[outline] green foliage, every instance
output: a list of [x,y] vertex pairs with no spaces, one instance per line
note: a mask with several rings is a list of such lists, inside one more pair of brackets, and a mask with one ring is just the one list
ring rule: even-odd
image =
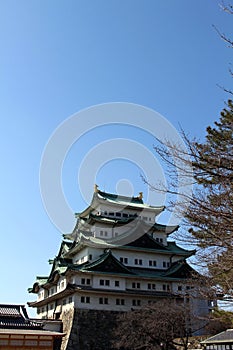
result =
[[228,102],[228,107],[221,112],[220,122],[215,122],[215,127],[207,127],[206,143],[201,143],[195,142],[193,145],[196,151],[193,165],[195,172],[195,178],[199,184],[203,184],[204,186],[219,185],[232,185],[233,175],[233,153],[232,155],[233,147],[233,104],[230,99]]
[[[179,145],[170,143],[160,144],[154,147],[156,152],[158,153],[167,166],[167,174],[170,181],[166,191],[169,194],[182,197],[184,199],[176,203],[176,209],[183,218],[183,222],[188,228],[191,235],[187,235],[183,237],[177,235],[176,239],[183,243],[197,246],[197,260],[201,267],[208,267],[209,275],[212,285],[216,285],[223,294],[233,297],[233,186],[233,103],[230,99],[227,106],[221,113],[219,120],[215,122],[214,127],[209,126],[206,130],[206,137],[204,142],[199,142],[195,139],[191,140],[184,132],[182,133],[183,139],[186,144],[187,152],[181,151]],[[184,184],[193,184],[193,191],[192,195],[181,192],[177,188],[176,167],[179,163],[179,168],[183,175],[182,180]],[[171,199],[168,207],[174,208],[174,203]],[[192,166],[193,172],[189,171]],[[153,188],[158,190],[159,186]],[[189,206],[187,209],[187,202]]]
[[213,282],[222,288],[223,293],[233,294],[233,223],[232,219],[233,215],[233,105],[232,101],[228,101],[228,107],[222,111],[219,122],[215,122],[215,128],[208,127],[205,143],[192,142],[192,162],[196,184],[195,191],[188,210],[186,216],[187,221],[193,226],[190,231],[197,241],[199,246],[203,248],[207,248],[205,257],[209,270]]
[[233,313],[228,311],[223,310],[218,308],[216,308],[211,315],[210,321],[207,327],[206,328],[207,333],[215,335],[214,334],[227,330],[225,329],[228,329],[233,328]]

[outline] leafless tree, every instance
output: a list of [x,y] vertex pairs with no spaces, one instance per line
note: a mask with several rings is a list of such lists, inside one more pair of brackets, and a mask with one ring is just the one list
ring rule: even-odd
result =
[[[215,122],[215,126],[207,128],[206,138],[204,142],[198,142],[196,139],[192,140],[182,131],[183,140],[186,145],[186,151],[181,150],[180,144],[172,144],[169,140],[165,143],[155,145],[155,150],[160,156],[165,163],[165,167],[167,170],[168,186],[162,189],[172,196],[167,209],[175,206],[173,196],[179,195],[182,199],[176,204],[183,219],[183,225],[187,230],[181,235],[178,230],[176,237],[182,243],[197,246],[196,262],[203,269],[208,268],[208,279],[213,285],[217,286],[219,291],[230,299],[233,297],[233,181],[233,103],[229,100],[228,105],[222,112],[219,121]],[[182,188],[191,183],[193,184],[193,189],[192,193],[180,192],[177,186],[177,164],[179,164],[179,175],[182,179],[183,184]],[[160,184],[150,184],[150,187],[155,190],[161,190]]]
[[[186,350],[188,346],[189,337],[191,336],[194,325],[194,317],[190,321],[190,309],[183,303],[178,305],[175,299],[171,300],[162,300],[137,310],[133,310],[125,313],[119,316],[117,326],[114,332],[114,348],[119,349],[144,350],[142,349],[153,350],[162,349],[166,350],[175,349],[179,346]],[[196,326],[199,327],[201,323],[197,322]],[[179,342],[176,342],[175,338],[179,338]]]

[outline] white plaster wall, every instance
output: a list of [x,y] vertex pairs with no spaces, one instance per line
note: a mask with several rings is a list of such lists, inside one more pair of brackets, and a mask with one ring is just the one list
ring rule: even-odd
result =
[[45,290],[42,288],[40,288],[37,294],[37,299],[38,301],[44,299],[45,297]]
[[[159,243],[161,243],[166,246],[167,246],[167,235],[163,233],[159,232],[155,232],[154,234],[153,232],[153,237],[156,241],[157,238],[159,241]],[[161,241],[162,239],[162,243]]]
[[[105,205],[102,204],[100,205],[96,208],[96,214],[101,213],[103,213],[102,215],[106,215],[107,216],[117,218],[121,218],[115,215],[117,214],[114,213],[119,212],[124,213],[129,215],[133,215],[138,214],[138,216],[146,222],[150,222],[154,223],[155,222],[155,218],[156,216],[154,212],[146,209],[143,209],[143,213],[138,210],[138,211],[135,209],[129,209],[124,206],[122,206],[119,204],[113,204],[115,203],[109,204]],[[109,213],[113,213],[115,214],[110,216]],[[104,213],[107,212],[107,215],[105,214]]]
[[[96,276],[93,276],[93,282],[92,287],[94,288],[105,289],[109,290],[110,289],[121,290],[125,290],[126,286],[125,283],[125,279],[123,278],[118,277],[117,275],[113,277],[109,277],[108,275],[104,276],[105,275],[98,276],[94,275]],[[100,280],[109,280],[109,286],[104,285],[100,285]],[[115,281],[119,281],[119,287],[117,286],[115,286]]]
[[65,289],[66,288],[67,282],[66,277],[63,276],[59,278],[57,285],[57,292],[59,292]]
[[[104,299],[104,295],[98,294],[90,294],[90,303],[81,303],[81,296],[88,296],[85,294],[82,295],[81,293],[78,295],[76,295],[75,302],[75,307],[82,309],[104,310],[126,311],[131,309],[133,307],[133,308],[137,308],[137,306],[132,306],[132,300],[134,299],[141,300],[141,306],[148,304],[148,300],[147,298],[131,297],[119,295],[113,296],[114,295],[109,295],[107,296],[108,300],[108,304],[99,304],[99,298],[103,297]],[[125,305],[116,305],[116,299],[124,299],[125,303]]]
[[[81,250],[76,254],[74,255],[73,259],[73,263],[80,264],[89,261],[91,262],[92,261],[96,260],[100,255],[104,253],[104,249],[98,249],[87,247]],[[92,259],[90,260],[90,255],[92,255]]]
[[[163,262],[169,263],[170,261],[169,255],[155,254],[157,253],[149,252],[147,253],[138,251],[138,252],[129,251],[125,250],[115,249],[113,251],[114,256],[120,261],[120,257],[124,257],[128,258],[128,264],[125,264],[125,266],[138,267],[154,268],[167,270],[166,269],[169,267],[163,267]],[[156,260],[157,263],[156,266],[149,266],[149,260]],[[142,265],[135,265],[135,258],[140,259],[142,259]]]
[[92,280],[92,276],[91,274],[83,273],[79,272],[81,273],[79,273],[74,276],[73,277],[73,283],[74,283],[78,285],[87,285],[86,283],[82,284],[81,281],[82,283],[82,279],[90,279],[90,284],[88,284],[88,286],[92,286],[93,285]]
[[74,255],[73,259],[73,263],[76,264],[80,264],[86,262],[88,259],[88,248],[84,248],[75,255]]

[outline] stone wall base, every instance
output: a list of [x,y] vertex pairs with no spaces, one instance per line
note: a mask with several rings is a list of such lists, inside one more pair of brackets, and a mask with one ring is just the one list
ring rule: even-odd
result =
[[86,310],[74,309],[72,313],[70,312],[65,313],[62,315],[63,325],[63,330],[67,335],[63,342],[61,349],[64,350],[107,350],[114,349],[111,343],[113,336],[113,331],[115,327],[116,323],[116,319],[120,312],[112,311]]

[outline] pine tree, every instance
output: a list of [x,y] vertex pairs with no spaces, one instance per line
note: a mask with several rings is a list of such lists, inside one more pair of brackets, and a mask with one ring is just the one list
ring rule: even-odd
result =
[[[167,164],[168,172],[170,179],[170,184],[168,184],[167,192],[173,194],[180,194],[176,187],[175,180],[176,160],[178,160],[181,168],[183,167],[183,177],[187,183],[194,182],[193,191],[192,196],[186,197],[179,205],[180,212],[184,219],[184,224],[188,225],[191,236],[190,242],[186,236],[185,238],[186,242],[195,244],[199,247],[197,256],[200,264],[208,267],[209,276],[213,285],[217,285],[223,294],[233,297],[233,102],[228,100],[228,105],[221,113],[219,121],[215,122],[214,128],[209,126],[206,130],[206,137],[204,142],[198,142],[195,140],[191,140],[183,132],[183,137],[187,147],[187,153],[181,152],[179,145],[168,142],[154,147],[156,151]],[[193,169],[193,174],[185,170],[190,168],[191,165]],[[188,210],[186,204],[189,200],[189,205]],[[171,200],[170,204],[172,208],[173,203]],[[159,186],[154,186],[157,190]],[[189,167],[186,166],[189,161]]]
[[208,127],[205,143],[194,142],[192,146],[193,152],[192,157],[193,161],[194,177],[197,185],[194,195],[187,213],[186,218],[193,227],[190,231],[198,241],[199,247],[208,248],[205,256],[213,282],[220,286],[223,292],[229,294],[233,294],[233,200],[233,105],[232,101],[228,101],[228,107],[222,111],[219,122],[215,122],[215,128]]

